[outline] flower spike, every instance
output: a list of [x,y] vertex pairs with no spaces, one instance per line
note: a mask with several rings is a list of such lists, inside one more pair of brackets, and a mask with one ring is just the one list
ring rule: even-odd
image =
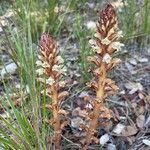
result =
[[[52,139],[54,145],[56,150],[60,150],[61,149],[60,145],[62,128],[62,124],[64,124],[61,119],[62,117],[60,116],[65,115],[67,115],[67,112],[61,108],[61,103],[68,94],[68,92],[66,91],[62,91],[62,82],[64,83],[66,82],[61,81],[66,69],[63,64],[63,60],[61,56],[59,54],[57,47],[58,47],[56,41],[48,34],[44,34],[41,36],[40,43],[40,53],[38,57],[39,59],[36,63],[38,68],[37,71],[37,72],[39,76],[38,80],[46,84],[46,93],[51,100],[52,101],[51,104],[47,104],[46,107],[47,108],[51,111],[53,115],[51,119],[49,121],[50,125],[53,127],[54,131],[54,135]],[[43,78],[44,76],[45,78],[45,79]],[[44,93],[44,92],[45,91],[41,92]]]
[[90,120],[90,124],[87,131],[86,138],[85,142],[83,146],[83,150],[87,150],[88,149],[88,145],[93,141],[91,140],[96,138],[94,136],[96,133],[96,128],[103,123],[98,120],[101,120],[105,118],[109,119],[112,118],[111,112],[105,105],[105,98],[109,95],[115,94],[118,89],[118,88],[115,84],[115,82],[107,77],[108,76],[108,72],[120,63],[120,59],[116,58],[113,58],[112,54],[118,51],[125,45],[119,42],[119,38],[122,37],[122,33],[118,28],[118,24],[116,12],[114,8],[111,4],[108,4],[99,14],[99,16],[97,24],[97,31],[95,34],[95,38],[89,41],[90,44],[95,53],[95,56],[89,57],[88,59],[95,64],[96,67],[91,69],[91,73],[92,72],[94,76],[94,80],[91,81],[88,85],[91,89],[95,91],[95,97],[92,103],[93,108],[92,113],[91,111],[92,116]]

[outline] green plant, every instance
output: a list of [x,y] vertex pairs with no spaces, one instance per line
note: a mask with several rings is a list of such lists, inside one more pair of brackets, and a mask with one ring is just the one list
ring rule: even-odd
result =
[[[57,28],[55,28],[59,25],[58,12],[55,12],[55,9],[58,4],[59,3],[55,0],[48,0],[44,1],[36,0],[29,0],[28,2],[25,0],[15,0],[17,1],[13,4],[13,8],[16,14],[17,18],[17,23],[20,27],[22,30],[22,28],[27,32],[29,26],[30,24],[32,38],[34,41],[38,41],[37,40],[41,34],[42,33],[46,31],[50,32],[54,34],[57,29],[57,31],[56,35],[59,32]],[[59,30],[61,30],[61,26],[59,26]],[[61,24],[62,26],[62,23]]]
[[[2,128],[0,132],[2,136],[0,140],[1,146],[6,149],[10,148],[11,149],[27,149],[31,150],[36,149],[44,149],[48,146],[47,141],[47,136],[49,136],[52,131],[46,127],[46,123],[42,117],[46,119],[48,114],[45,109],[41,109],[41,104],[45,105],[44,97],[41,97],[40,92],[39,93],[41,87],[36,80],[36,68],[35,64],[36,56],[36,49],[33,44],[31,36],[30,26],[27,33],[23,33],[24,36],[18,32],[18,30],[13,31],[10,28],[11,38],[8,38],[11,52],[10,53],[12,58],[16,63],[18,67],[18,72],[21,86],[20,90],[15,93],[19,94],[21,106],[20,108],[15,107],[11,95],[10,85],[4,83],[5,87],[6,94],[6,100],[3,98],[1,98],[1,103],[3,106],[5,111],[8,112],[8,116],[11,119],[4,119],[2,116],[0,119],[2,123],[6,128],[6,131]],[[27,93],[27,98],[24,97],[24,93]],[[12,111],[9,110],[10,107]],[[16,119],[16,121],[13,120]],[[10,134],[7,133],[10,132]]]
[[[138,44],[139,46],[143,46],[148,44],[148,39],[150,31],[148,27],[149,27],[150,23],[149,18],[150,18],[150,14],[148,11],[150,8],[150,2],[149,0],[145,0],[138,3],[140,4],[137,4],[137,1],[133,0],[129,0],[125,1],[123,1],[123,7],[119,13],[120,24],[121,24],[124,35],[124,37],[123,39],[128,42],[128,41],[132,41],[129,39],[133,39],[135,42],[136,38],[138,40]],[[127,5],[125,5],[125,3],[126,1]]]
[[92,31],[88,31],[84,26],[83,28],[84,19],[83,17],[78,14],[77,13],[76,17],[74,26],[73,26],[75,38],[77,39],[79,46],[80,51],[79,52],[79,58],[78,60],[79,68],[83,78],[83,82],[85,82],[89,80],[90,78],[90,74],[89,76],[88,70],[89,62],[87,60],[87,56],[91,55],[92,54],[92,50],[91,52],[89,45],[87,41],[89,35],[92,34]]
[[4,14],[9,7],[11,2],[6,0],[7,1],[0,1],[0,16]]
[[78,5],[84,5],[86,1],[87,0],[75,0],[77,1],[71,0],[70,7],[71,9],[78,10]]

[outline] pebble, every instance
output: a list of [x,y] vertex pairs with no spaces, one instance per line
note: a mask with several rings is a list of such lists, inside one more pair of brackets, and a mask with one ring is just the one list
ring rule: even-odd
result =
[[140,64],[141,63],[145,63],[148,62],[148,59],[146,58],[143,58],[139,59]]
[[150,140],[144,139],[142,141],[145,145],[150,146]]
[[93,21],[88,21],[86,25],[88,29],[95,30],[96,28],[96,23]]
[[108,134],[103,134],[105,135],[101,136],[99,142],[100,140],[100,143],[102,146],[106,144],[109,140],[110,139]]
[[111,143],[107,145],[107,150],[117,150],[115,145]]
[[120,134],[122,130],[123,130],[125,126],[124,125],[119,123],[120,124],[117,124],[115,128],[113,130],[114,133],[119,134]]
[[3,70],[2,68],[0,75],[1,73],[1,78],[4,79],[8,74],[12,74],[11,75],[15,73],[17,69],[17,65],[15,63],[11,63],[9,64],[4,67],[3,66]]
[[0,33],[4,31],[3,30],[1,26],[0,29]]

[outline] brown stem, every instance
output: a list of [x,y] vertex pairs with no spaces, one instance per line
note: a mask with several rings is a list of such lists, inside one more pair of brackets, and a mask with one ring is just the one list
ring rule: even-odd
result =
[[91,121],[89,129],[87,133],[85,147],[84,145],[83,150],[87,150],[88,149],[88,145],[91,143],[91,139],[97,127],[99,115],[100,105],[100,103],[96,101],[95,106],[93,112],[93,119]]
[[100,73],[98,81],[98,89],[96,93],[97,98],[99,103],[103,103],[104,99],[104,89],[105,85],[106,73],[106,67],[104,63],[102,63],[100,71]]
[[83,150],[87,150],[88,148],[88,146],[91,142],[92,137],[97,127],[98,123],[99,116],[101,104],[103,103],[104,99],[104,89],[105,85],[106,73],[106,68],[104,63],[103,62],[100,68],[100,73],[98,81],[98,89],[96,93],[96,98],[98,99],[96,99],[94,108],[93,113],[93,119],[91,120],[89,129],[87,133],[86,139],[86,143],[84,147],[83,146]]
[[55,87],[55,86],[52,87],[53,95],[52,99],[53,101],[53,112],[54,126],[53,124],[54,130],[54,140],[55,150],[61,150],[60,144],[61,138],[61,127],[60,120],[60,116],[58,112],[59,110],[58,97],[58,93],[56,88]]

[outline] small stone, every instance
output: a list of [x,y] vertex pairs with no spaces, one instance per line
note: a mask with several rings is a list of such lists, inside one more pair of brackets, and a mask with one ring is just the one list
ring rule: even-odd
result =
[[100,143],[102,146],[106,144],[109,140],[109,135],[108,134],[104,134],[104,135],[100,137]]
[[0,115],[0,116],[5,119],[6,119],[10,118],[10,114],[7,112],[4,113]]
[[94,9],[95,5],[94,3],[90,3],[88,2],[86,3],[90,9]]
[[115,145],[111,143],[109,145],[108,143],[107,150],[117,150]]
[[4,31],[3,30],[1,26],[0,29],[0,33]]
[[113,130],[114,133],[119,134],[121,133],[125,126],[124,125],[119,123],[118,125],[117,123],[117,125]]
[[130,64],[135,65],[137,65],[137,61],[133,58],[132,58],[129,60]]
[[146,58],[142,58],[138,60],[140,61],[138,62],[144,63],[148,62],[148,59]]
[[145,145],[150,146],[150,140],[144,139],[142,141]]
[[3,79],[9,74],[11,74],[12,75],[13,73],[14,75],[17,69],[17,65],[15,63],[11,63],[9,64],[4,67],[3,68],[1,71],[1,78]]
[[86,25],[88,29],[95,30],[96,28],[96,23],[93,21],[88,21]]

